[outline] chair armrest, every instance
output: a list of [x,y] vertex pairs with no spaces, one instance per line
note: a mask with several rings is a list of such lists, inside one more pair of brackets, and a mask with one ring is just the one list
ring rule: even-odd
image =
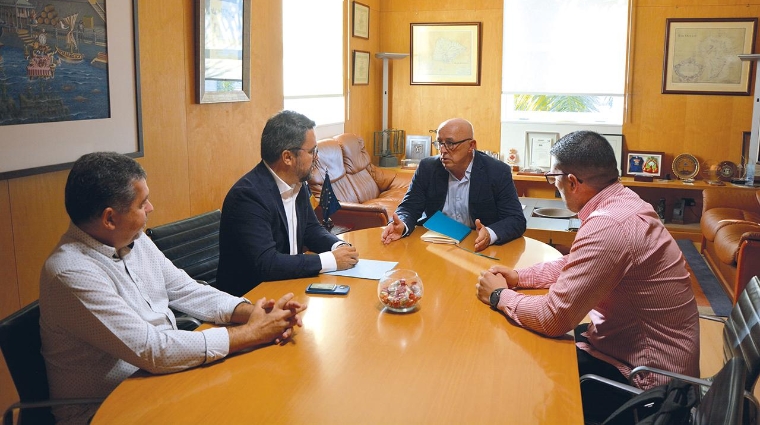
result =
[[380,167],[372,166],[368,170],[378,186],[378,189],[382,192],[396,188],[408,188],[411,182],[413,174],[411,173],[400,173],[395,170],[389,169],[384,169]]
[[175,317],[176,322],[178,330],[186,330],[190,331],[194,330],[202,324],[201,321],[193,317],[184,315],[186,316],[179,316]]
[[609,386],[613,388],[632,395],[636,395],[642,393],[644,390],[631,385],[629,385],[607,378],[593,374],[585,374],[580,377],[580,383],[582,386],[584,382],[592,381],[601,383]]
[[[388,214],[384,206],[377,204],[341,203],[341,208],[329,217],[335,225],[345,227],[352,230],[356,230],[373,227],[379,227],[387,225],[389,220]],[[322,218],[322,210],[319,206],[315,211],[321,223]]]
[[57,399],[32,402],[18,402],[13,404],[6,409],[3,415],[3,425],[13,425],[13,412],[16,410],[21,410],[42,408],[83,404],[100,404],[106,399],[102,398],[77,398],[75,399]]
[[634,377],[639,374],[644,372],[648,372],[666,376],[673,378],[677,378],[683,381],[691,383],[698,385],[702,385],[708,387],[711,385],[711,381],[686,375],[646,366],[638,366],[631,371],[629,378],[629,382],[633,382]]
[[723,323],[725,323],[727,319],[726,317],[720,316],[701,314],[699,314],[699,318],[712,321]]

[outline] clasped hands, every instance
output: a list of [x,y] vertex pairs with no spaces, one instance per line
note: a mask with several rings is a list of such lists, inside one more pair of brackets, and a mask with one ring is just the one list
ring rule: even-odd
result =
[[518,283],[518,273],[512,269],[505,266],[495,265],[481,272],[478,281],[475,286],[477,291],[477,297],[486,304],[490,304],[490,295],[495,289],[504,288],[514,289]]
[[[385,227],[381,235],[381,239],[384,244],[388,244],[399,239],[403,236],[406,227],[404,223],[394,211],[392,218],[392,221]],[[480,219],[476,219],[475,223],[477,235],[475,242],[474,248],[476,252],[481,251],[491,245],[491,238],[489,233],[485,226],[482,225]]]

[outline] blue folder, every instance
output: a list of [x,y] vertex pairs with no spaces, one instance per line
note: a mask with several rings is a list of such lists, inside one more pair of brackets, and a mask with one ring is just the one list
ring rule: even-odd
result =
[[447,216],[440,211],[438,211],[422,225],[427,229],[444,235],[454,239],[460,243],[470,232],[472,230],[467,226]]

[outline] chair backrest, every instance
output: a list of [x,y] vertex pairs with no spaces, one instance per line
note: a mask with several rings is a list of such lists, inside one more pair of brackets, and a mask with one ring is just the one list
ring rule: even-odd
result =
[[729,359],[736,357],[742,358],[747,369],[745,380],[745,390],[752,393],[760,372],[760,280],[756,275],[748,283],[740,295],[727,320],[723,331],[724,347],[724,358]]
[[715,376],[711,385],[695,409],[691,424],[698,425],[706,424],[713,425],[723,424],[728,425],[741,424],[743,415],[744,386],[745,376],[747,371],[743,359],[736,357],[729,360]]
[[220,210],[214,211],[147,229],[146,233],[163,253],[176,266],[186,271],[191,278],[198,280],[202,280],[213,286],[215,285],[217,269],[219,258],[219,230],[221,214]]
[[[40,313],[38,301],[34,302],[0,321],[0,349],[7,365],[21,402],[31,402],[49,400],[49,391],[45,364],[41,351],[41,342],[39,321]],[[32,409],[21,413],[24,423],[52,423],[52,415],[49,409]]]

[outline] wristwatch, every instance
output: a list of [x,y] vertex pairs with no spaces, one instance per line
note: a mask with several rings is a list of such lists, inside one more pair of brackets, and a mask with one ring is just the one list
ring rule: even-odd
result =
[[500,299],[500,296],[501,292],[506,288],[496,288],[491,294],[489,298],[490,305],[492,309],[496,310]]

